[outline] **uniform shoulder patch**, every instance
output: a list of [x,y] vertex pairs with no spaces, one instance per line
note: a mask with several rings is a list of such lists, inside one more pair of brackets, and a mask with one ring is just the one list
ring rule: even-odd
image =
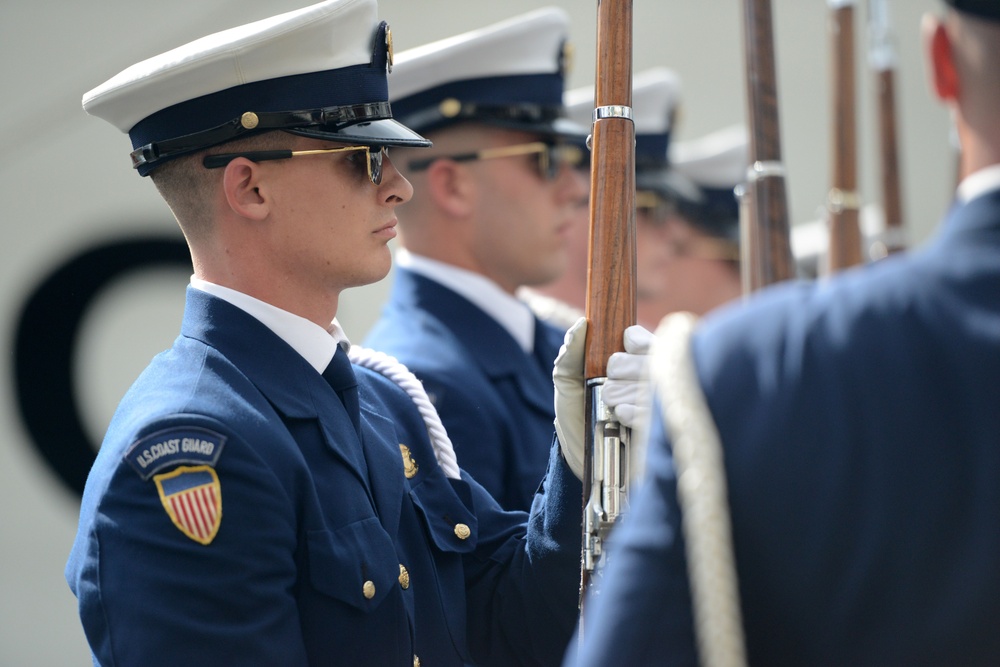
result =
[[208,545],[213,541],[221,525],[222,511],[221,487],[216,470],[206,465],[199,466],[181,466],[170,472],[156,475],[154,479],[161,502],[172,522],[184,535],[201,544]]
[[184,464],[204,465],[214,468],[220,456],[227,438],[223,434],[201,427],[189,426],[187,427],[173,427],[152,433],[139,439],[131,445],[123,457],[144,480],[148,480],[156,473],[166,468]]

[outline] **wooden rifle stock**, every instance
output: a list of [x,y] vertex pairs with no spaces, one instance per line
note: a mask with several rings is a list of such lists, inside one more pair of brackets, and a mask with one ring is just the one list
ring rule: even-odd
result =
[[608,357],[614,352],[623,350],[623,331],[635,322],[635,133],[631,115],[632,85],[632,0],[598,0],[597,51],[594,124],[590,140],[592,149],[589,256],[586,314],[588,325],[585,354],[586,402],[586,448],[584,486],[583,564],[581,594],[585,592],[601,555],[604,538],[624,509],[628,478],[628,433],[609,414],[600,398]]
[[750,145],[748,177],[741,207],[746,215],[742,224],[741,259],[744,292],[749,293],[767,285],[793,277],[795,272],[791,250],[784,173],[781,157],[780,130],[777,99],[777,85],[770,0],[744,0],[744,36]]
[[827,262],[827,271],[831,273],[862,263],[862,243],[859,218],[860,200],[857,190],[857,161],[854,21],[854,0],[828,0],[832,11],[831,21],[833,74],[833,149],[832,184],[828,199],[829,236]]
[[895,74],[897,59],[892,39],[891,27],[886,0],[868,0],[870,41],[869,64],[874,73],[879,135],[879,155],[882,204],[885,226],[883,235],[884,253],[890,254],[904,250],[906,245],[903,215],[897,135],[897,116],[895,102]]

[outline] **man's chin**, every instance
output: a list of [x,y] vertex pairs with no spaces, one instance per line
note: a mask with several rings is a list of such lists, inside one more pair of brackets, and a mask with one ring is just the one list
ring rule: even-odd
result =
[[347,289],[371,285],[382,281],[389,273],[392,265],[390,256],[387,255],[384,263],[371,267],[355,276],[351,284],[347,286]]

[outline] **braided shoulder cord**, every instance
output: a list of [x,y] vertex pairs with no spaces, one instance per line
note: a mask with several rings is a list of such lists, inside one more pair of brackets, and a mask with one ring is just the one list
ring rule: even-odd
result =
[[746,665],[746,658],[721,441],[698,380],[690,351],[690,339],[697,319],[687,312],[666,317],[657,329],[650,372],[672,443],[677,475],[677,493],[681,509],[693,603],[695,630],[702,665],[713,667],[734,667]]
[[400,386],[414,402],[424,422],[439,465],[447,477],[455,479],[461,478],[453,445],[436,411],[419,380],[398,360],[384,353],[355,345],[351,345],[349,352],[351,362],[382,374]]

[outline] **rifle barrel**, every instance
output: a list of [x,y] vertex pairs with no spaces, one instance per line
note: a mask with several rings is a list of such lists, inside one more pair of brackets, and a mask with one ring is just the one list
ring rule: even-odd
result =
[[625,510],[628,486],[628,431],[614,420],[604,405],[601,396],[608,356],[623,349],[624,330],[636,321],[635,294],[635,129],[631,118],[632,86],[632,0],[598,0],[597,59],[594,123],[590,141],[592,150],[589,255],[586,313],[588,324],[584,368],[586,382],[585,431],[584,511],[581,586],[581,605],[603,551],[603,543],[611,528]]
[[870,41],[869,64],[874,74],[877,112],[878,117],[880,180],[885,227],[883,239],[885,252],[890,254],[904,250],[906,246],[897,133],[897,115],[895,101],[895,73],[898,61],[894,46],[887,0],[868,0]]
[[[590,379],[605,376],[607,358],[614,352],[622,350],[622,338],[625,328],[635,322],[635,179],[634,156],[635,131],[633,122],[624,116],[611,116],[594,122],[592,137],[589,261],[586,314],[589,323],[587,339],[585,378]],[[597,69],[594,104],[598,108],[632,107],[632,0],[598,0]]]
[[833,157],[831,187],[828,199],[829,239],[827,262],[828,272],[833,272],[862,263],[862,243],[859,218],[860,200],[857,189],[856,87],[855,78],[854,0],[828,0],[832,11],[831,22],[833,74]]
[[771,4],[769,0],[744,0],[744,36],[749,130],[750,136],[750,161],[743,209],[747,214],[743,224],[741,249],[744,292],[751,292],[767,285],[793,277],[795,272],[790,243],[786,187],[782,162]]

